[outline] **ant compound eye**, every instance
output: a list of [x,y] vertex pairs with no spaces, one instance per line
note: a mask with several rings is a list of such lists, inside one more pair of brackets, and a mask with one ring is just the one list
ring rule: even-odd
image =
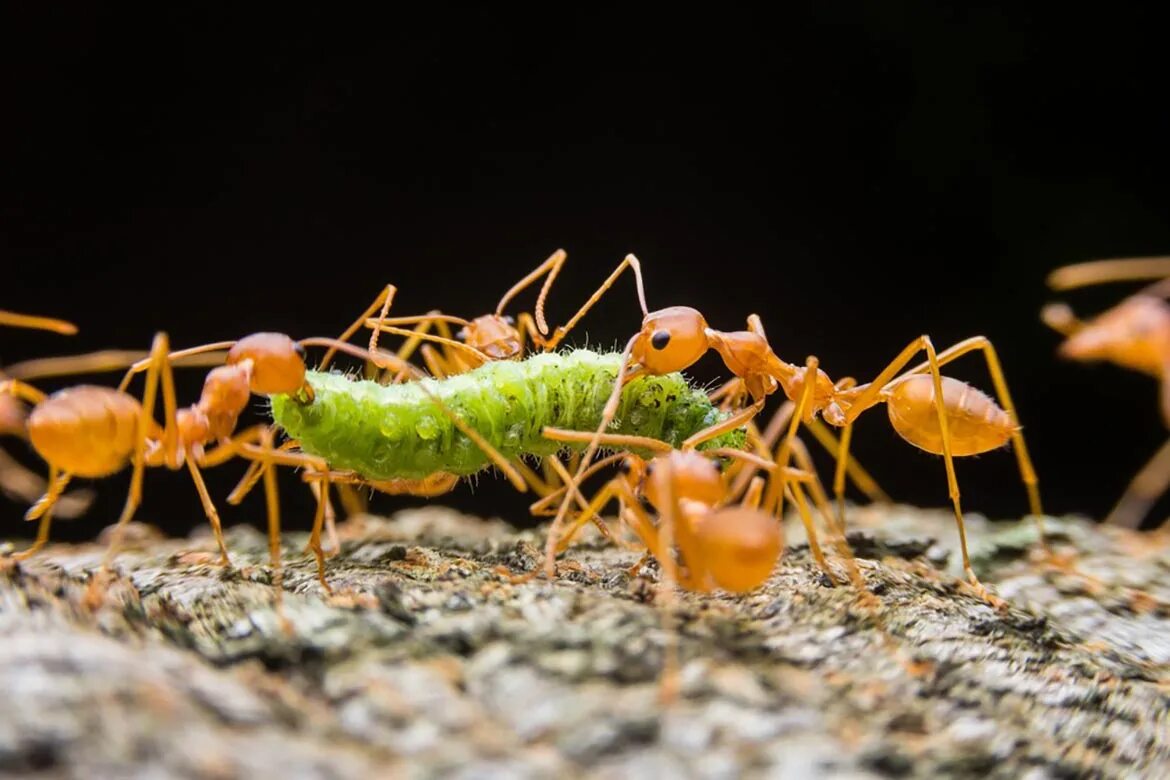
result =
[[620,473],[627,475],[632,471],[632,465],[628,459],[621,459],[618,469]]
[[645,473],[646,476],[649,477],[654,473],[655,468],[655,464],[652,462],[646,466]]
[[671,334],[667,331],[663,330],[655,331],[651,338],[651,343],[654,349],[658,350],[662,350],[666,348],[670,342],[671,338]]

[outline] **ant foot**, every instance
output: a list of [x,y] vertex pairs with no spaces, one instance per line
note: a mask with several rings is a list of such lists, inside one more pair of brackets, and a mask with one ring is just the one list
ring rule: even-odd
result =
[[105,598],[108,592],[110,577],[110,570],[103,566],[92,573],[82,604],[91,611],[97,611],[105,602]]
[[1005,612],[1008,606],[1007,602],[991,593],[986,588],[978,579],[972,571],[968,571],[968,581],[964,584],[976,595],[990,606],[1000,612]]

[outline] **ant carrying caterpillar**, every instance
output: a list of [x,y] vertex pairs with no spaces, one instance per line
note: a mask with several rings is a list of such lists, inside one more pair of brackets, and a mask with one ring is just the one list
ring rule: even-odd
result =
[[[306,404],[283,394],[271,396],[273,420],[308,453],[328,461],[332,467],[352,471],[372,480],[421,479],[442,472],[466,477],[493,462],[483,448],[460,430],[435,399],[472,428],[507,459],[525,455],[544,457],[564,449],[566,445],[543,437],[544,428],[590,429],[597,425],[621,364],[620,354],[577,350],[566,353],[542,353],[520,361],[492,361],[468,372],[441,380],[425,379],[399,385],[383,385],[370,381],[353,381],[340,374],[309,372],[305,380],[313,388],[314,400]],[[611,432],[657,439],[677,448],[692,435],[725,419],[703,391],[694,388],[677,372],[630,383],[623,392]],[[708,447],[743,447],[744,431],[734,429],[710,441]]]

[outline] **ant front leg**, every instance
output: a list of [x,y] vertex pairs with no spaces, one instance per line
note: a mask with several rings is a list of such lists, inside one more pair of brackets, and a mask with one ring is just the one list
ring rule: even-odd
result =
[[50,465],[47,490],[44,496],[38,502],[37,506],[42,507],[36,538],[30,547],[11,556],[12,560],[21,561],[26,560],[46,545],[49,539],[54,506],[62,495],[72,475],[66,473],[61,473],[56,466]]

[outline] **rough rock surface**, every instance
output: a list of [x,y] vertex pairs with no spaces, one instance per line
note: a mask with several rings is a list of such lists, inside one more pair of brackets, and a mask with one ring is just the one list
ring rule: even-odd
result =
[[237,569],[221,571],[205,538],[147,543],[122,555],[103,608],[85,608],[86,581],[100,559],[101,547],[57,547],[0,575],[0,772],[33,777],[686,777],[1144,777],[1170,777],[1170,538],[1106,531],[1075,520],[1048,521],[1061,546],[1081,552],[1074,575],[1029,559],[1035,536],[1031,525],[971,523],[980,572],[1011,607],[997,612],[956,581],[948,513],[874,507],[852,512],[853,540],[880,609],[865,609],[850,586],[833,587],[800,545],[789,549],[767,587],[746,597],[680,594],[672,609],[682,660],[680,697],[667,708],[658,699],[666,629],[654,601],[656,571],[626,574],[638,554],[590,541],[569,551],[558,580],[515,584],[498,572],[531,570],[538,558],[539,535],[434,508],[351,522],[340,554],[328,563],[335,595],[325,596],[294,534],[286,539],[285,629],[274,611],[263,538],[246,527],[228,535]]

